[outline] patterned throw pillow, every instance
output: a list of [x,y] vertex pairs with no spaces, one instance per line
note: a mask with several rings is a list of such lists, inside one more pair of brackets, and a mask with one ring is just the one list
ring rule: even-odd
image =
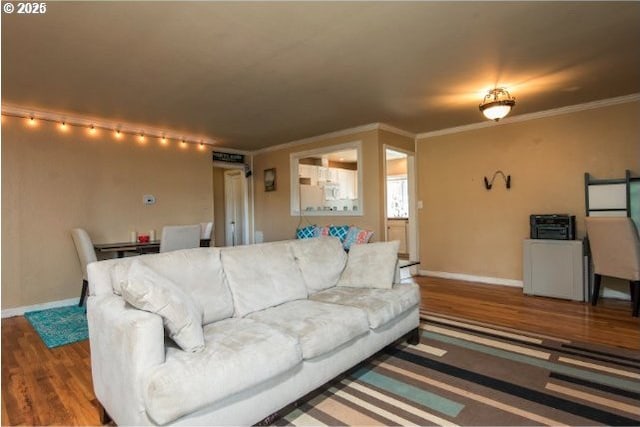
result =
[[372,236],[373,236],[374,232],[369,230],[359,230],[354,243],[357,244],[364,244],[368,243]]
[[317,237],[317,230],[316,232],[317,226],[315,225],[311,225],[301,228],[296,229],[296,238],[299,239],[303,239]]
[[347,234],[343,243],[343,246],[346,251],[349,251],[353,244],[364,244],[368,243],[372,236],[373,236],[374,232],[369,230],[361,229],[355,226],[351,226]]
[[338,226],[331,225],[329,228],[329,235],[334,237],[338,237],[342,243],[343,242],[344,242],[350,227],[348,225]]
[[343,243],[343,248],[347,251],[350,249],[351,245],[355,243],[356,241],[357,236],[360,231],[360,229],[359,228],[355,226],[351,226],[348,231]]
[[330,227],[328,226],[322,226],[324,227],[319,227],[317,228],[316,237],[324,236],[328,236],[330,235],[329,232]]

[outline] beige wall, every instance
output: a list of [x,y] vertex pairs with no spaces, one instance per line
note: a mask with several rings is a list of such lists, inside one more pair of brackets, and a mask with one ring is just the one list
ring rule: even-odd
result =
[[390,148],[396,148],[406,152],[415,152],[415,142],[413,137],[409,137],[396,134],[382,129],[379,133],[379,138],[382,149],[382,145],[386,145]]
[[[640,172],[640,102],[614,106],[424,139],[418,141],[419,200],[423,200],[424,208],[419,211],[421,262],[421,269],[509,279],[522,280],[522,240],[529,235],[528,217],[533,213],[568,213],[577,216],[577,236],[584,237],[584,173],[588,172],[599,178],[620,178],[628,168],[637,176]],[[509,191],[498,177],[491,192],[484,189],[483,176],[490,178],[498,168],[512,177],[512,187]]]
[[[379,177],[381,173],[378,131],[370,131],[345,136],[330,138],[312,143],[299,145],[259,154],[254,156],[255,230],[264,232],[264,241],[271,241],[295,238],[295,232],[300,220],[298,216],[291,216],[290,209],[290,153],[322,147],[358,141],[362,141],[364,196],[363,202],[364,210],[364,216],[306,216],[303,220],[304,225],[309,223],[318,225],[339,224],[356,225],[360,227],[373,230],[375,234],[372,240],[379,240],[381,235],[381,213],[379,209],[379,201],[381,197],[381,190]],[[276,168],[276,191],[264,192],[264,170],[269,168]]]
[[[22,119],[2,118],[2,309],[77,297],[82,277],[69,231],[73,227],[85,227],[96,242],[127,240],[131,228],[144,232],[169,224],[192,223],[211,220],[214,212],[213,187],[216,180],[208,152],[165,147],[151,141],[141,145],[130,139],[116,143],[110,134],[90,138],[74,127],[69,134],[62,134],[52,124],[42,123],[35,129],[28,128]],[[419,215],[421,269],[520,280],[522,276],[521,244],[528,233],[528,216],[532,213],[566,212],[578,216],[578,236],[584,236],[584,205],[583,174],[587,171],[599,178],[621,177],[626,168],[640,174],[640,102],[615,106],[419,140],[417,146],[418,198],[425,204]],[[410,151],[414,150],[414,140],[385,131],[369,131],[295,146],[255,155],[253,165],[255,229],[263,232],[265,242],[293,238],[300,219],[290,214],[289,153],[360,140],[363,145],[365,216],[306,217],[313,224],[352,224],[375,231],[374,241],[384,238],[382,153],[385,145]],[[499,178],[490,192],[483,188],[483,176],[490,177],[498,168],[512,176],[512,189],[507,191]],[[277,171],[277,191],[264,192],[263,170],[274,167]],[[142,204],[142,194],[155,194],[158,204],[149,207]],[[221,227],[216,227],[216,240],[224,240]],[[216,212],[224,205],[216,199]]]
[[[90,138],[83,129],[72,128],[64,135],[52,123],[40,122],[37,128],[29,129],[21,119],[3,117],[2,130],[2,309],[11,308],[65,299],[79,296],[81,281],[80,267],[70,233],[72,227],[86,228],[94,242],[127,241],[132,228],[145,233],[154,228],[159,236],[163,225],[194,223],[212,220],[213,211],[212,188],[212,171],[209,151],[199,151],[193,145],[183,151],[174,145],[162,146],[152,139],[141,145],[127,135],[121,143],[105,132]],[[151,206],[143,206],[143,194],[154,194],[158,202]]]

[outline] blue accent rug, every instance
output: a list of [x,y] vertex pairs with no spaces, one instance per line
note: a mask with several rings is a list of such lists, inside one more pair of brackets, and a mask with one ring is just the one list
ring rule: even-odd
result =
[[53,348],[72,343],[88,339],[88,328],[85,307],[79,307],[74,305],[37,311],[28,312],[24,314],[25,318],[29,321],[35,330],[48,348]]

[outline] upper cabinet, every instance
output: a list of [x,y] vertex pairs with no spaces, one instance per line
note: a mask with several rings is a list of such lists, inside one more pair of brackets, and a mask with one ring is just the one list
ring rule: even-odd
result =
[[355,142],[316,150],[295,153],[291,153],[291,174],[292,178],[291,187],[291,215],[299,215],[301,211],[303,215],[362,215],[361,186],[362,181],[361,142]]

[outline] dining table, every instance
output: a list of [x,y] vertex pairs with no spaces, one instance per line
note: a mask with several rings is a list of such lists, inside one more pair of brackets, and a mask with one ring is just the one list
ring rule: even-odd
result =
[[104,243],[98,243],[93,245],[96,253],[111,253],[115,252],[118,258],[122,258],[127,252],[139,254],[154,253],[158,253],[160,248],[160,240],[152,240],[154,241],[142,242],[126,242]]
[[[125,253],[130,253],[139,255],[151,253],[158,253],[160,249],[160,240],[152,240],[154,241],[142,242],[126,242],[104,243],[97,243],[93,245],[95,252],[104,254],[115,252],[117,257],[120,258],[124,257]],[[210,247],[210,239],[200,239],[200,247]]]

